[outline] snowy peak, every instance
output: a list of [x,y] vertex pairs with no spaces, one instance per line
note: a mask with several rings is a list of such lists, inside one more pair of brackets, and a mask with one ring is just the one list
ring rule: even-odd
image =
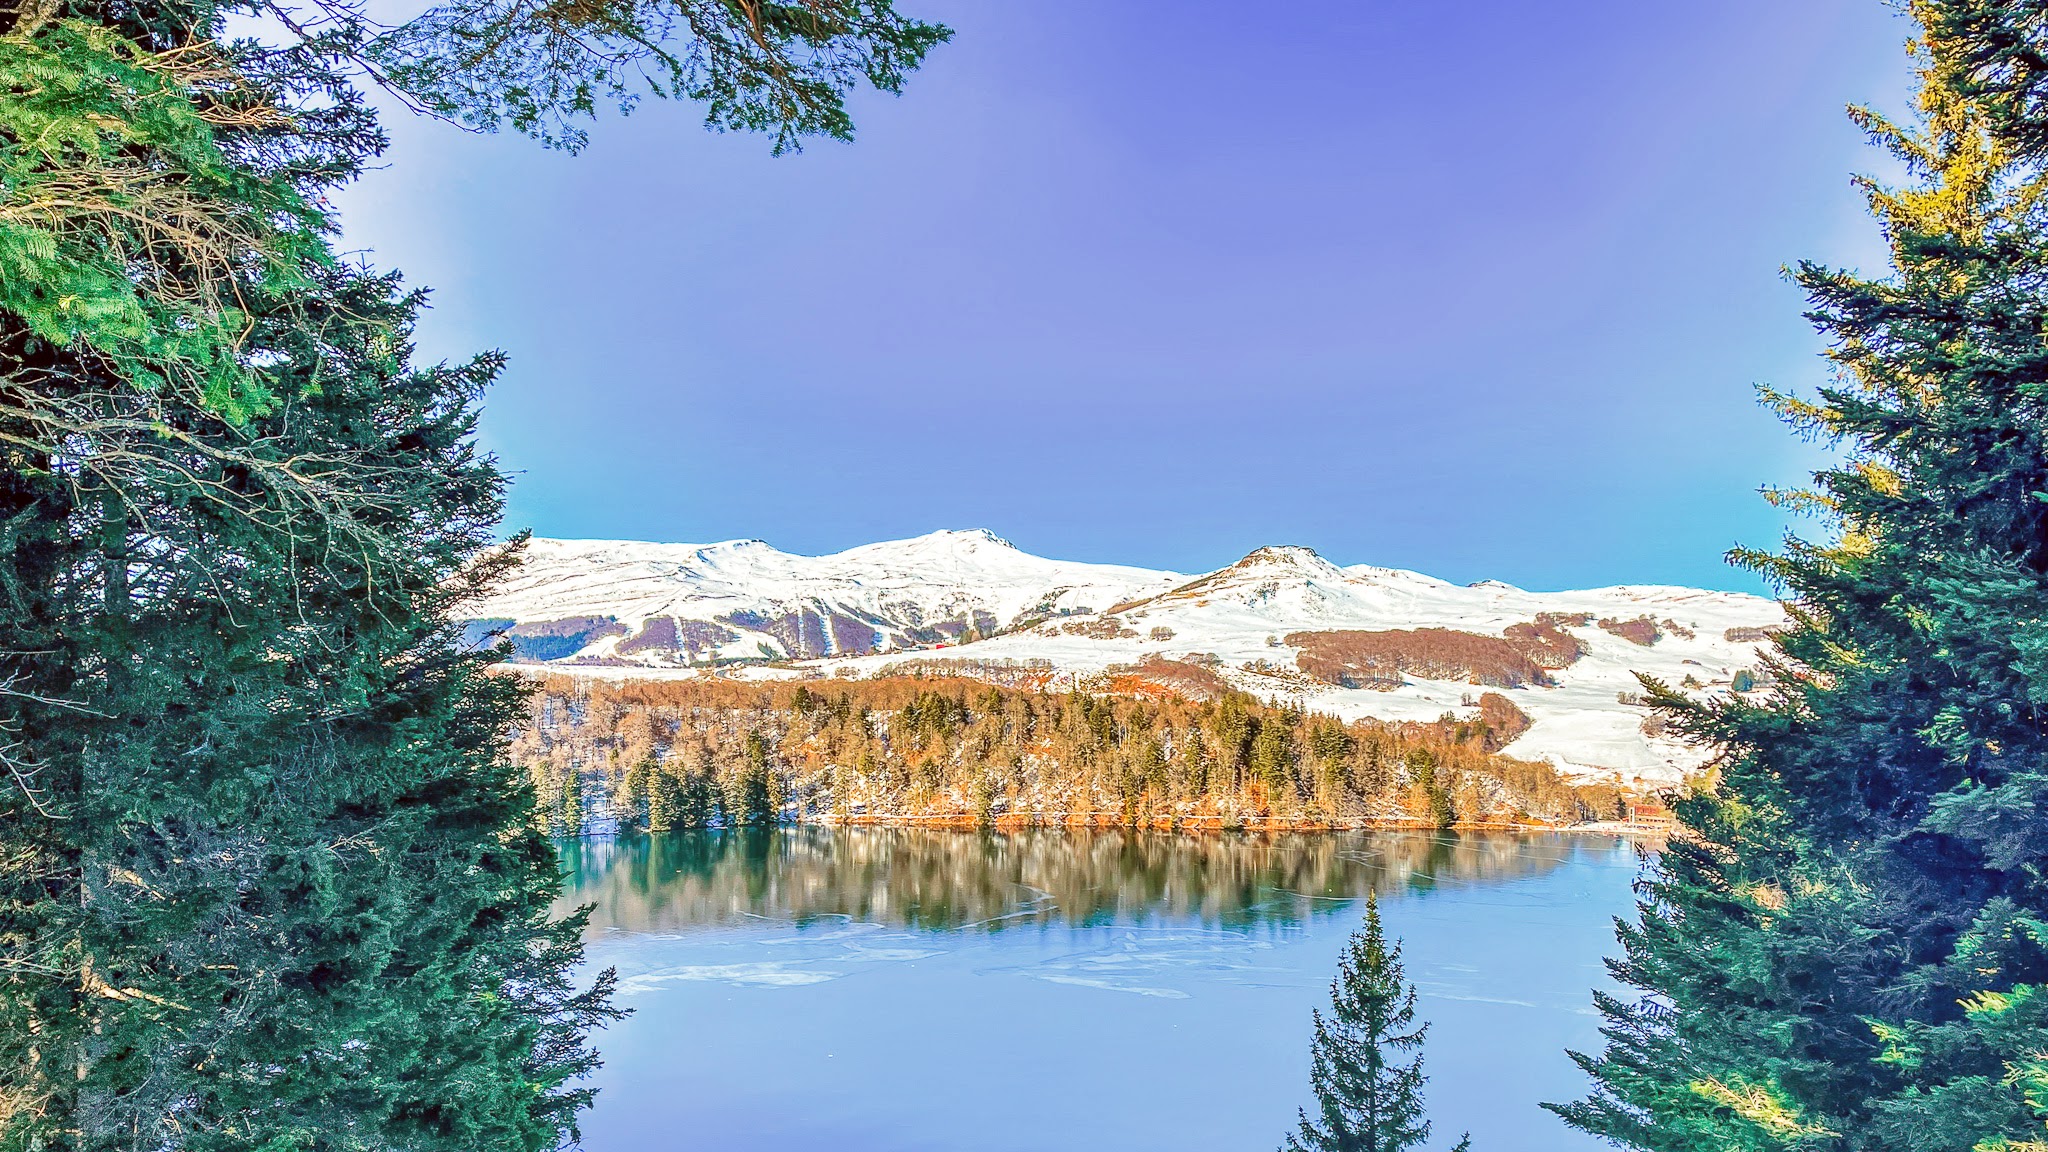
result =
[[784,552],[756,539],[704,545],[534,539],[522,564],[478,610],[477,635],[498,631],[512,643],[517,660],[578,666],[680,668],[744,661],[799,659],[948,645],[1049,617],[1099,611],[1124,598],[1168,586],[1177,576],[1141,569],[1054,561],[1029,555],[986,530],[943,531],[812,558]]
[[987,551],[992,559],[997,555],[1024,556],[1012,543],[985,529],[968,530],[942,530],[908,539],[859,546],[823,559],[837,559],[853,561],[884,558],[910,561],[946,557],[962,558],[981,557]]
[[1325,559],[1312,548],[1296,545],[1258,547],[1241,559],[1211,575],[1217,576],[1240,575],[1288,576],[1333,578],[1342,576],[1342,570]]
[[1342,584],[1346,573],[1309,548],[1300,546],[1269,546],[1258,548],[1235,563],[1179,585],[1152,597],[1123,604],[1112,610],[1120,614],[1150,606],[1189,601],[1206,602],[1222,595],[1257,600],[1269,598],[1289,585],[1308,586],[1319,580],[1327,584]]
[[912,541],[941,541],[957,547],[976,548],[982,546],[990,546],[1013,552],[1020,551],[1009,541],[984,527],[966,530],[939,530]]
[[1257,549],[1235,563],[1212,575],[1221,585],[1265,583],[1290,580],[1341,583],[1346,578],[1343,570],[1325,559],[1311,548],[1300,546],[1270,546]]
[[1311,570],[1319,567],[1336,570],[1312,548],[1299,545],[1278,545],[1257,548],[1230,567],[1234,569],[1264,567]]
[[1551,762],[1576,775],[1672,782],[1704,756],[1667,735],[1641,704],[1638,671],[1704,697],[1737,695],[1765,685],[1756,649],[1785,619],[1778,605],[1754,596],[1687,588],[1637,585],[1537,594],[1493,580],[1461,586],[1419,573],[1367,565],[1339,567],[1306,546],[1263,546],[1224,568],[1198,575],[1040,558],[980,529],[936,532],[815,557],[791,554],[754,539],[703,545],[537,539],[479,612],[473,635],[509,639],[518,662],[611,675],[870,676],[917,670],[1063,686],[1109,685],[1165,660],[1200,666],[1202,680],[1352,719],[1423,723],[1475,713],[1481,696],[1496,697],[1530,719],[1507,753]]

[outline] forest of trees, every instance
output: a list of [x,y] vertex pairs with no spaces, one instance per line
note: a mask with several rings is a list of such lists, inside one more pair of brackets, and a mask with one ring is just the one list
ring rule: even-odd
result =
[[1778,503],[1819,517],[1817,538],[1791,537],[1777,554],[1747,549],[1734,556],[1781,585],[1793,610],[1764,697],[1702,704],[1649,684],[1674,727],[1721,751],[1717,769],[1674,805],[1681,828],[1652,870],[1612,971],[1635,995],[1599,994],[1606,1046],[1579,1059],[1596,1085],[1585,1100],[1553,1107],[1578,1129],[1640,1152],[2029,1152],[2048,1148],[2048,597],[2048,45],[2048,9],[2038,2],[1910,0],[1917,93],[1911,115],[1894,119],[1861,107],[1852,116],[1895,165],[1898,183],[1859,181],[1886,245],[1887,266],[1869,274],[1802,262],[1794,272],[1836,372],[1815,397],[1765,393],[1795,427],[1842,450],[1809,490],[1773,493]]
[[[495,549],[506,478],[474,439],[479,401],[504,361],[414,362],[420,291],[335,249],[334,195],[382,154],[378,102],[576,150],[596,110],[651,94],[695,101],[712,129],[762,132],[776,151],[853,132],[845,97],[859,87],[894,93],[949,32],[873,0],[434,3],[393,25],[331,0],[24,0],[0,11],[0,1150],[552,1149],[572,1140],[590,1095],[588,1031],[614,1014],[604,977],[578,984],[580,921],[558,915],[559,861],[544,832],[580,830],[597,809],[650,829],[832,817],[1154,824],[1573,821],[1610,814],[1621,798],[1496,754],[1507,716],[1401,727],[1344,724],[1253,700],[1060,695],[917,677],[869,683],[521,684],[462,641],[457,619],[519,549]],[[1582,1131],[1641,1152],[2040,1152],[2048,1142],[2048,281],[2048,12],[2039,0],[1908,0],[1917,90],[1911,117],[1854,111],[1899,176],[1862,182],[1889,261],[1873,275],[1802,263],[1794,272],[1837,374],[1816,397],[1770,396],[1798,428],[1844,450],[1809,491],[1773,495],[1822,524],[1814,538],[1736,556],[1779,583],[1795,610],[1760,697],[1701,703],[1648,683],[1671,725],[1722,755],[1675,809],[1683,828],[1652,867],[1613,973],[1637,995],[1599,994],[1605,1045],[1579,1058],[1594,1086],[1556,1111]],[[1539,620],[1503,649],[1436,635],[1427,643],[1529,681],[1573,651]],[[1417,640],[1335,636],[1327,674],[1370,682]],[[1599,625],[1644,646],[1671,625],[1643,618]]]
[[474,440],[480,397],[505,363],[498,353],[440,365],[415,363],[412,340],[424,293],[336,248],[333,194],[376,161],[387,143],[371,97],[487,130],[503,126],[573,151],[600,104],[662,94],[697,101],[712,128],[764,132],[779,151],[807,136],[850,137],[844,98],[855,86],[894,91],[948,30],[897,15],[887,0],[432,5],[387,24],[352,3],[183,0],[27,0],[0,8],[0,1150],[553,1149],[571,1140],[590,1095],[588,1029],[612,1016],[608,977],[579,975],[580,921],[555,913],[559,864],[503,742],[522,710],[518,681],[485,673],[494,656],[459,642],[464,605],[518,557],[497,545],[506,477]]
[[1513,723],[1512,707],[1428,724],[1351,724],[1228,691],[1211,700],[1041,692],[936,676],[784,683],[707,680],[618,682],[557,676],[544,679],[512,744],[512,756],[529,770],[550,831],[574,833],[599,820],[652,830],[812,819],[939,819],[986,824],[1110,823],[1193,829],[1269,825],[1573,824],[1623,815],[1624,796],[1611,785],[1567,785],[1551,766],[1500,756],[1498,724]]

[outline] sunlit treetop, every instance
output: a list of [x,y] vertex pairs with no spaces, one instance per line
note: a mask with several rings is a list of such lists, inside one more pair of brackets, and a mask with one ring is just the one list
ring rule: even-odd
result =
[[[855,130],[845,100],[862,84],[893,94],[951,30],[898,15],[890,0],[462,0],[388,22],[345,0],[153,6],[147,11],[45,1],[21,6],[0,33],[0,309],[17,316],[37,340],[78,353],[140,389],[193,389],[211,409],[239,422],[274,405],[274,384],[245,349],[251,293],[287,299],[309,269],[334,259],[327,239],[335,224],[319,192],[353,172],[356,160],[322,168],[299,157],[250,163],[250,142],[283,136],[349,138],[357,154],[383,145],[362,103],[363,88],[382,88],[415,110],[488,132],[506,125],[551,147],[578,150],[602,104],[627,112],[648,95],[702,103],[709,128],[763,133],[779,155],[810,137],[849,140]],[[352,125],[311,127],[340,108],[357,116]]]
[[200,390],[211,408],[239,419],[273,400],[261,374],[239,354],[248,323],[246,292],[289,293],[309,266],[330,259],[323,236],[326,220],[297,185],[228,162],[217,142],[222,129],[260,129],[286,114],[253,99],[221,53],[207,40],[166,52],[150,52],[101,25],[64,19],[0,36],[0,304],[42,341],[87,352],[139,388],[186,385]]
[[435,8],[364,41],[362,56],[388,85],[430,111],[488,131],[504,124],[554,147],[576,150],[588,139],[580,123],[608,102],[627,112],[646,94],[703,104],[706,125],[716,130],[759,132],[771,137],[775,154],[797,149],[805,136],[850,141],[855,129],[844,100],[861,83],[894,95],[931,50],[951,36],[949,28],[900,16],[890,0],[653,0],[468,0]]

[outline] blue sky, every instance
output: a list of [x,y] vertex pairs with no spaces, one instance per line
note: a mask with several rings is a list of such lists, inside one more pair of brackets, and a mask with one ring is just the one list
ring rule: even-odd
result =
[[1878,0],[1400,4],[1377,0],[1266,6],[1217,0],[900,0],[958,30],[899,98],[858,99],[859,141],[771,159],[763,139],[705,134],[692,107],[657,104],[599,123],[580,157],[395,115],[389,164],[342,197],[348,243],[436,291],[422,350],[435,358],[500,346],[513,366],[489,401],[483,435],[517,477],[508,524],[545,535],[695,541],[757,536],[790,551],[819,552],[946,527],[986,527],[1041,555],[1200,571],[1269,543],[1308,544],[1332,559],[1549,588],[1636,581],[1759,588],[1719,559],[1731,543],[1772,543],[1783,529],[1755,488],[1797,480],[1817,459],[1754,404],[1754,382],[1811,388],[1825,371],[1781,265],[1806,256],[1871,267],[1882,255],[1848,177],[1878,163],[1841,113],[1851,100],[1903,106],[1907,25]]

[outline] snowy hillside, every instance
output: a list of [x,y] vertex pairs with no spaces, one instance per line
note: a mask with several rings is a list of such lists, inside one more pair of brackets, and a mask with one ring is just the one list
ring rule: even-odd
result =
[[749,676],[870,676],[917,669],[1063,687],[1074,684],[1198,694],[1225,685],[1345,717],[1421,721],[1476,715],[1482,695],[1512,704],[1528,721],[1509,754],[1550,761],[1575,774],[1662,783],[1700,764],[1700,753],[1664,736],[1635,698],[1639,671],[1701,694],[1724,694],[1757,682],[1758,643],[1784,616],[1774,602],[1742,594],[1650,585],[1536,594],[1492,581],[1464,587],[1411,572],[1366,566],[1338,567],[1305,547],[1262,548],[1227,568],[1194,578],[1141,569],[1053,561],[1029,555],[985,532],[944,532],[820,557],[793,556],[754,540],[705,546],[536,540],[524,567],[487,603],[479,630],[506,629],[520,660],[614,676],[719,674]]
[[986,531],[943,531],[909,540],[874,544],[823,557],[792,556],[755,539],[706,545],[535,539],[522,565],[477,612],[489,622],[513,624],[508,634],[520,659],[675,668],[738,660],[793,659],[928,647],[1025,625],[1037,619],[1095,611],[1178,582],[1174,574],[1132,568],[1053,561],[1026,554]]

